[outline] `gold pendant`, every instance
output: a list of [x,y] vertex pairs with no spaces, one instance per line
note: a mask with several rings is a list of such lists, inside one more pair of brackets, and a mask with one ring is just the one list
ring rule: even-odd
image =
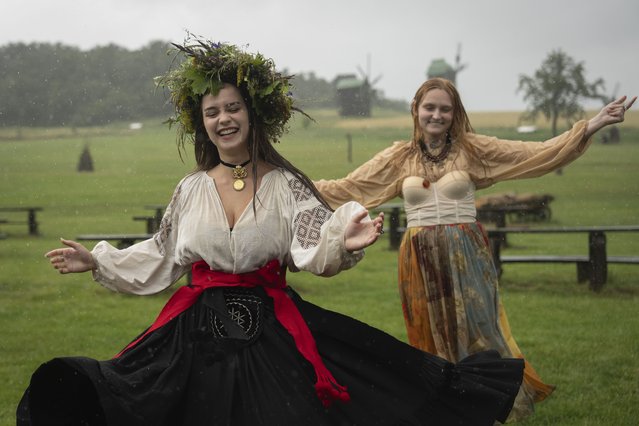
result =
[[233,183],[233,186],[234,190],[239,191],[243,190],[245,186],[245,182],[244,181],[240,179],[236,179]]
[[237,179],[241,179],[246,178],[248,174],[246,168],[240,165],[237,165],[233,170],[233,178]]

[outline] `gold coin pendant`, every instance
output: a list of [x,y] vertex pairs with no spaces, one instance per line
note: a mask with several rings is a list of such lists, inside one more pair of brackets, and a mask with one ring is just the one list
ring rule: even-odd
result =
[[243,190],[245,186],[245,182],[244,181],[240,179],[236,179],[233,183],[233,186],[234,190],[239,191]]

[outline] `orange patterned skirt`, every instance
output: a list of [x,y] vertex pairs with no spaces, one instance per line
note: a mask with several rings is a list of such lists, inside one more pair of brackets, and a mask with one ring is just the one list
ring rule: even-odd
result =
[[[471,354],[488,349],[497,350],[502,356],[524,358],[522,353],[512,335],[506,314],[498,296],[498,278],[489,248],[487,236],[481,224],[473,223],[407,228],[399,252],[399,287],[408,338],[411,345],[454,362]],[[525,362],[524,381],[509,420],[520,420],[532,414],[534,410],[533,403],[542,401],[553,392],[554,386],[545,384],[530,364]]]

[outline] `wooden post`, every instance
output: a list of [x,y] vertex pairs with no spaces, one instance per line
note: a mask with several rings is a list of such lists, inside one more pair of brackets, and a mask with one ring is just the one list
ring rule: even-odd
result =
[[591,231],[589,234],[589,255],[591,271],[590,272],[590,289],[597,292],[600,291],[607,280],[607,265],[606,242],[606,237],[604,232],[600,231]]
[[491,251],[498,278],[502,272],[501,259],[501,245],[505,238],[506,234],[497,230],[488,231],[489,241],[489,247]]
[[148,233],[155,233],[159,231],[163,216],[163,209],[162,209],[157,208],[155,213],[153,222],[152,223],[152,230]]
[[146,229],[148,234],[154,234],[158,229],[157,223],[157,219],[154,215],[154,217],[146,219]]
[[36,214],[34,209],[30,209],[28,212],[28,222],[29,234],[32,235],[39,235],[38,226],[38,224],[36,220]]
[[495,219],[495,223],[496,227],[501,228],[506,227],[506,211],[503,209],[495,209],[494,211]]
[[393,250],[397,250],[401,244],[402,234],[399,230],[400,224],[400,207],[392,207],[389,219],[390,223],[390,233],[389,237],[390,243],[390,248]]

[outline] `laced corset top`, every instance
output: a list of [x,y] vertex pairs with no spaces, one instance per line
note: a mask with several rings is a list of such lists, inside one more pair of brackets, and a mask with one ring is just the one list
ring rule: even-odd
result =
[[404,179],[402,189],[405,210],[407,218],[407,227],[413,227],[460,223],[470,223],[476,221],[475,192],[475,186],[468,173],[461,171],[452,171],[447,173],[435,182],[430,182],[419,176],[410,176]]

